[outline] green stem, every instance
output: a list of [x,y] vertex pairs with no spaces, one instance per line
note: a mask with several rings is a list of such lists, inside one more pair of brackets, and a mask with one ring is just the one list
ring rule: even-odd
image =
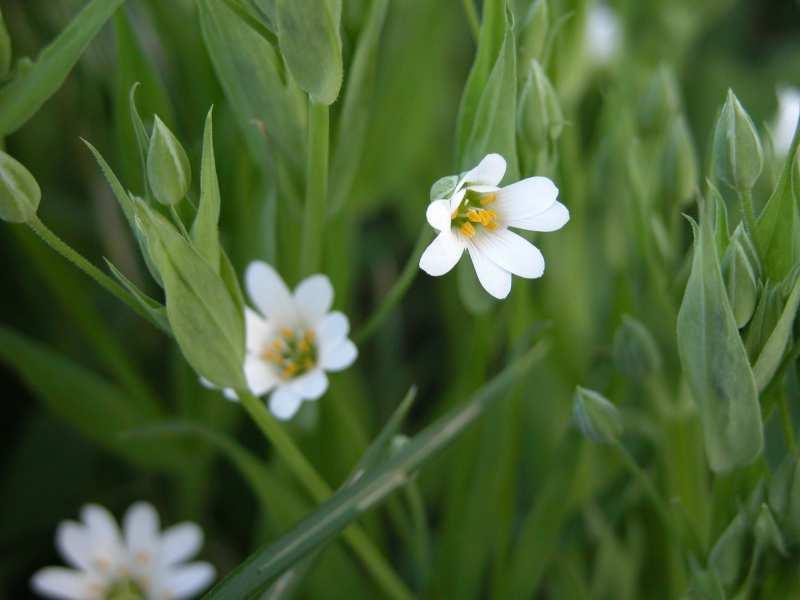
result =
[[644,472],[626,448],[618,441],[614,441],[613,445],[622,459],[625,466],[631,474],[639,483],[651,501],[669,534],[673,535],[673,524],[669,509],[661,496],[656,489],[648,475]]
[[174,205],[170,205],[169,210],[175,224],[186,239],[191,239],[187,230],[185,226]]
[[[239,392],[238,394],[243,406],[258,427],[274,447],[276,451],[287,463],[300,482],[316,502],[320,503],[332,496],[332,489],[316,471],[283,428],[268,411],[263,402],[248,392]],[[360,527],[355,524],[344,531],[344,537],[355,553],[361,560],[376,582],[386,593],[389,597],[401,600],[409,600],[414,597]]]
[[419,270],[419,260],[433,233],[432,229],[426,225],[421,232],[417,240],[414,248],[401,274],[393,286],[386,295],[381,304],[374,312],[367,322],[353,337],[355,344],[362,344],[373,334],[403,297],[408,290]]
[[325,219],[327,214],[327,201],[329,146],[329,109],[327,105],[319,104],[309,99],[305,205],[304,209],[301,256],[301,271],[303,276],[312,275],[320,270]]
[[780,404],[782,426],[784,435],[788,450],[794,455],[796,451],[796,444],[793,421],[786,393],[782,393]]
[[131,308],[134,312],[161,330],[161,326],[142,308],[137,299],[126,290],[64,242],[41,221],[37,216],[26,223],[47,245],[91,278],[95,280],[98,284]]
[[471,32],[474,39],[477,43],[480,33],[480,20],[473,0],[463,0],[463,4]]

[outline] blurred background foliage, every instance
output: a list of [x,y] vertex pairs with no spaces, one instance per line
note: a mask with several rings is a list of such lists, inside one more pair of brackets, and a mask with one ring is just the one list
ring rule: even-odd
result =
[[[327,480],[338,486],[413,382],[421,389],[407,430],[414,431],[455,405],[499,368],[530,326],[542,326],[551,344],[550,355],[516,386],[511,396],[419,475],[425,518],[401,495],[365,518],[365,527],[413,587],[429,598],[678,598],[690,587],[687,555],[705,565],[708,550],[743,503],[761,472],[717,478],[711,487],[696,418],[683,419],[676,401],[667,419],[660,405],[679,393],[621,370],[614,339],[627,314],[652,330],[666,373],[678,370],[674,320],[687,275],[691,232],[679,211],[696,212],[690,201],[664,208],[671,296],[660,303],[635,244],[636,223],[630,212],[638,174],[654,170],[637,146],[662,136],[658,105],[648,104],[655,74],[664,68],[677,83],[678,104],[667,109],[685,115],[701,166],[708,155],[713,124],[730,87],[763,131],[776,113],[776,85],[800,83],[800,4],[787,0],[621,0],[612,4],[624,23],[623,55],[609,65],[596,66],[575,41],[589,5],[583,0],[551,0],[553,21],[569,13],[546,68],[565,114],[558,161],[549,169],[573,218],[565,230],[541,240],[548,264],[544,280],[515,282],[510,299],[477,317],[462,306],[455,273],[438,280],[420,274],[396,311],[363,347],[356,367],[336,376],[325,399],[305,408],[289,429]],[[120,511],[136,498],[153,500],[168,521],[195,519],[206,528],[208,557],[225,573],[263,542],[274,539],[313,507],[278,460],[269,460],[263,494],[256,498],[229,462],[206,440],[153,440],[117,435],[157,417],[181,417],[234,436],[260,456],[264,445],[236,405],[201,387],[177,350],[164,336],[76,272],[21,226],[2,226],[0,237],[3,277],[0,298],[0,377],[4,387],[6,432],[0,443],[0,597],[25,598],[32,570],[55,562],[53,528],[90,500]],[[142,178],[128,112],[128,91],[136,80],[142,115],[158,114],[180,136],[198,173],[203,121],[209,106],[215,106],[215,138],[222,193],[221,238],[239,272],[256,257],[278,264],[290,283],[297,281],[306,112],[290,110],[275,123],[264,91],[274,82],[256,67],[276,59],[269,46],[236,18],[222,1],[201,1],[240,29],[232,38],[203,23],[194,0],[129,0],[89,47],[63,86],[25,126],[5,139],[6,149],[35,175],[43,191],[41,219],[96,265],[106,256],[144,289],[157,294],[110,190],[81,138],[92,141],[132,190]],[[335,283],[336,303],[359,329],[402,270],[423,224],[430,183],[455,171],[456,116],[476,46],[463,7],[455,0],[391,0],[378,47],[374,96],[365,111],[363,155],[341,210],[326,225],[325,270]],[[570,416],[576,383],[601,391],[623,411],[626,446],[667,497],[678,496],[695,529],[693,545],[675,540],[614,448],[592,446],[574,433]],[[17,57],[36,55],[84,5],[83,0],[3,0],[2,9]],[[309,575],[301,591],[310,598],[372,598],[378,593],[340,542],[334,543]],[[344,0],[342,27],[346,73],[371,6],[370,0]],[[775,589],[800,591],[795,560],[770,557]],[[765,457],[774,468],[785,453],[779,427],[768,418]],[[235,84],[218,77],[222,59],[244,74]],[[514,0],[516,23],[524,23],[530,1]],[[332,145],[346,148],[351,132],[334,128]],[[778,168],[768,165],[763,185],[770,189]],[[660,198],[669,185],[659,182],[646,193]],[[333,106],[332,123],[340,123],[342,101]]]

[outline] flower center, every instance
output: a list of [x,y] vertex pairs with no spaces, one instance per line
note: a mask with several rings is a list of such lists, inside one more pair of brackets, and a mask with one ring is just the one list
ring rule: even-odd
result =
[[124,578],[112,584],[105,593],[104,600],[146,600],[147,597],[142,587],[133,580],[129,578]]
[[481,193],[468,190],[461,203],[451,216],[451,226],[455,227],[464,235],[470,238],[474,236],[479,228],[483,227],[491,231],[498,229],[497,212],[486,207],[495,202],[496,198],[496,192]]
[[313,330],[292,329],[287,327],[282,329],[279,334],[261,353],[261,358],[267,362],[272,363],[284,379],[290,379],[301,375],[309,371],[317,364],[317,351],[315,335]]

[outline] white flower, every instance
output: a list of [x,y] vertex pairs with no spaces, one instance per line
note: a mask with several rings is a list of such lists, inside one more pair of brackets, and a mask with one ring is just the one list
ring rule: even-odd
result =
[[63,558],[72,568],[47,567],[34,574],[31,582],[33,590],[45,597],[69,600],[113,600],[117,598],[140,598],[144,600],[176,600],[193,597],[207,587],[215,577],[215,568],[207,562],[184,563],[199,551],[203,537],[201,529],[193,523],[181,523],[161,532],[158,514],[149,503],[140,502],[131,506],[126,513],[121,531],[112,515],[103,507],[92,504],[85,506],[81,512],[82,522],[64,521],[56,531],[56,546]]
[[506,160],[498,154],[489,154],[473,169],[462,175],[450,198],[434,200],[428,207],[426,215],[428,221],[439,233],[420,258],[420,268],[432,276],[439,276],[448,272],[456,265],[464,251],[468,251],[479,280],[488,293],[499,299],[506,298],[511,290],[511,274],[526,278],[537,278],[543,275],[545,263],[541,252],[524,238],[508,229],[512,227],[531,231],[546,232],[558,230],[569,221],[569,213],[566,207],[557,200],[558,190],[550,179],[543,177],[531,177],[502,188],[498,186],[506,171]]
[[787,155],[791,147],[797,124],[800,117],[800,88],[785,86],[777,88],[778,108],[778,112],[775,120],[773,124],[773,142],[776,155],[783,157]]
[[614,11],[603,2],[596,2],[589,9],[586,21],[586,42],[589,55],[597,64],[606,64],[612,59],[619,49],[621,38],[619,19]]
[[315,400],[321,397],[329,386],[326,371],[340,371],[350,366],[358,355],[356,347],[348,338],[349,322],[343,312],[329,312],[333,302],[334,291],[328,277],[317,274],[302,280],[292,294],[278,273],[270,265],[256,260],[248,267],[245,277],[247,292],[257,311],[246,308],[246,356],[244,370],[248,386],[254,395],[260,396],[272,391],[269,406],[273,414],[280,419],[289,419],[297,412],[303,400]]

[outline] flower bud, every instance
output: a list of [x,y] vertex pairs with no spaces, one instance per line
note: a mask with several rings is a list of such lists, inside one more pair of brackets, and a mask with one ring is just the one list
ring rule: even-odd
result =
[[613,354],[615,363],[619,371],[634,380],[641,381],[651,374],[660,370],[662,361],[659,349],[653,337],[647,328],[639,321],[625,314],[622,319],[622,323],[615,333],[613,344]]
[[751,119],[734,94],[729,89],[727,98],[716,124],[713,137],[712,152],[712,169],[715,176],[740,192],[752,190],[763,168],[763,151],[759,136]]
[[740,231],[739,235],[733,237],[723,257],[721,267],[727,293],[737,326],[740,330],[749,322],[755,310],[758,297],[758,286],[756,272],[741,240],[746,236]]
[[186,195],[191,185],[191,167],[187,156],[182,146],[175,136],[156,115],[148,151],[147,160],[147,176],[150,187],[157,201],[166,205],[173,205],[179,203]]
[[20,163],[12,157],[4,152],[0,151],[0,219],[10,222],[19,223],[26,223],[35,217],[41,197],[41,192],[38,184],[30,172]]
[[614,405],[599,393],[579,386],[575,392],[573,406],[573,420],[584,435],[594,442],[607,444],[615,441],[622,432],[623,428],[620,413]]
[[767,504],[762,503],[755,521],[754,529],[754,533],[757,543],[761,544],[763,548],[772,548],[778,551],[782,555],[786,556],[786,549],[782,534]]
[[698,173],[697,154],[685,118],[681,115],[673,120],[669,130],[662,165],[662,187],[669,207],[682,207],[692,200],[697,190]]
[[430,190],[430,201],[432,202],[438,199],[445,199],[450,197],[458,184],[459,178],[456,174],[451,176],[442,177],[433,184]]
[[522,138],[531,148],[536,149],[546,148],[548,143],[557,140],[563,128],[564,120],[563,115],[557,95],[552,85],[538,61],[533,60],[531,64],[527,79],[520,97],[519,120],[519,126]]
[[6,27],[2,12],[0,9],[0,81],[6,78],[10,71],[12,58],[12,53],[11,40]]
[[519,35],[519,62],[521,69],[527,69],[531,60],[541,60],[544,52],[550,18],[550,12],[547,0],[535,0],[529,9]]
[[651,77],[639,108],[639,120],[642,130],[647,133],[652,133],[663,130],[668,124],[673,116],[677,114],[680,108],[680,96],[677,83],[671,70],[662,66]]

